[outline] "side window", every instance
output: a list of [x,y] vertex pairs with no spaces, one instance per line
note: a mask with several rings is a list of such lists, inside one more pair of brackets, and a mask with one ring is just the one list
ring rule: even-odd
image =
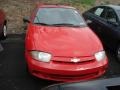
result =
[[93,14],[102,18],[105,18],[105,13],[106,15],[105,8],[106,7],[98,7],[94,10]]
[[104,8],[97,8],[94,13],[95,15],[100,16],[101,16],[104,10]]
[[112,8],[108,8],[107,11],[106,15],[106,19],[111,22],[117,22],[117,16],[115,12]]

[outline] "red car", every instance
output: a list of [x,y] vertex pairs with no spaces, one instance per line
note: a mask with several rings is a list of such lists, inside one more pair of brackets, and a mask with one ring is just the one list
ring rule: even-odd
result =
[[68,82],[82,80],[86,80],[98,77],[105,73],[108,64],[108,60],[104,50],[100,41],[97,36],[93,33],[89,27],[88,27],[83,19],[76,9],[72,7],[60,5],[38,5],[36,9],[33,12],[30,18],[23,18],[24,22],[28,22],[26,37],[25,44],[25,55],[27,62],[29,72],[33,75],[40,78],[51,80]]
[[3,10],[0,9],[0,39],[5,39],[7,35],[7,23],[6,16]]

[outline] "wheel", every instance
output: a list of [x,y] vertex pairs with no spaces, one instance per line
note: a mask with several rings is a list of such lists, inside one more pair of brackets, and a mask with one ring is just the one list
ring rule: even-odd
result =
[[2,38],[3,39],[5,39],[7,36],[7,26],[6,23],[3,27]]
[[119,45],[116,51],[116,56],[118,61],[120,62],[120,45]]

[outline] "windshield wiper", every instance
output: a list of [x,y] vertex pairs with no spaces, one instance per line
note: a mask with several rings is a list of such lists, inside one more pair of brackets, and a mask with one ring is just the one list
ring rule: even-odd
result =
[[79,27],[79,25],[77,25],[66,23],[59,23],[57,24],[53,24],[51,25],[60,26],[72,26]]
[[33,23],[35,24],[44,25],[51,26],[51,24],[49,24],[37,22],[38,23]]
[[69,24],[65,23],[55,24],[49,24],[38,22],[34,23],[35,24],[43,25],[50,26],[66,26],[77,27],[81,27],[79,25]]

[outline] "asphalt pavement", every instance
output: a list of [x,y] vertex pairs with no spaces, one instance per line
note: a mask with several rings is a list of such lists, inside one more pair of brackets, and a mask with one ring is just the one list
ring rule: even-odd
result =
[[[13,34],[9,35],[7,39],[3,41],[1,41],[2,45],[3,45],[4,51],[0,52],[0,90],[39,90],[44,87],[52,84],[59,83],[57,82],[46,80],[40,79],[32,76],[27,72],[26,68],[26,64],[24,56],[24,39],[25,35],[24,34],[18,35]],[[117,62],[113,54],[108,49],[107,54],[108,52],[109,62],[109,66],[108,70],[106,74],[99,78],[98,79],[104,78],[119,77],[120,75],[120,63]]]

